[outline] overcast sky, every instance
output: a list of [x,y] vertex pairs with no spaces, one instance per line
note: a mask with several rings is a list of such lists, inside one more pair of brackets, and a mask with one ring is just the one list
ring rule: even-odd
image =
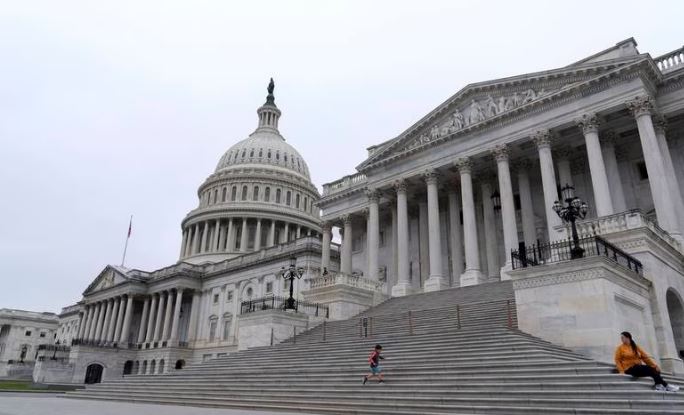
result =
[[276,103],[283,112],[280,124],[283,135],[306,159],[316,186],[353,172],[371,145],[393,137],[468,83],[564,66],[633,36],[639,44],[639,50],[657,56],[684,45],[684,2],[604,1],[571,2],[475,1],[361,1],[357,2],[305,1],[63,1],[1,0],[0,9],[0,306],[51,312],[78,301],[84,289],[107,263],[120,264],[130,214],[135,215],[126,265],[150,271],[176,262],[180,247],[180,220],[197,205],[196,189],[214,169],[223,152],[256,128],[256,108],[264,102],[268,78],[274,76]]

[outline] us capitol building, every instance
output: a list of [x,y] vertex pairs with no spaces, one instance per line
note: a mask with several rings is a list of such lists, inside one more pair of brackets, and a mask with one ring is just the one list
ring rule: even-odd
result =
[[[59,346],[22,341],[25,330],[38,324],[29,314],[23,321],[16,310],[0,310],[0,374],[16,370],[20,354],[32,364],[34,380],[81,383],[131,373],[149,374],[181,369],[186,362],[199,362],[251,347],[278,343],[327,319],[346,319],[387,298],[506,280],[512,280],[520,330],[603,361],[611,361],[618,332],[629,329],[659,359],[665,371],[683,375],[684,325],[684,47],[657,58],[639,52],[632,38],[562,68],[467,85],[393,139],[371,146],[355,173],[323,185],[321,195],[312,183],[307,164],[278,131],[280,115],[270,83],[266,103],[258,109],[258,129],[223,154],[216,169],[198,189],[199,205],[181,221],[182,239],[178,263],[150,272],[108,265],[84,291],[82,300],[45,323]],[[300,312],[283,311],[277,305],[289,287],[281,276],[294,256],[302,278],[294,282]],[[575,233],[566,214],[569,210],[576,213]],[[333,243],[333,227],[341,234],[341,244]],[[62,359],[39,359],[48,352]]]

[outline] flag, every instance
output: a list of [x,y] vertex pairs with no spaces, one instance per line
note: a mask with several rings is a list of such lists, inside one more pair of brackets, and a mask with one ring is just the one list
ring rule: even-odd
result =
[[130,238],[132,230],[132,215],[131,218],[129,222],[129,226],[128,231],[127,238]]

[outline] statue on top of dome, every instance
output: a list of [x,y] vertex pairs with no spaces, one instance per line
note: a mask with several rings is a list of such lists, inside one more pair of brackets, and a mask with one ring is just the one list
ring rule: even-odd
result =
[[270,78],[270,81],[268,85],[267,90],[269,95],[273,95],[274,87],[274,83],[273,78]]
[[274,101],[274,97],[273,93],[274,89],[274,83],[273,78],[270,78],[270,81],[267,88],[268,93],[267,98],[266,104],[270,104],[274,106],[275,106]]

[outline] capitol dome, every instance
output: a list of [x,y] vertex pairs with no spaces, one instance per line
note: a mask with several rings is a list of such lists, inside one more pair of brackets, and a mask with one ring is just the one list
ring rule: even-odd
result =
[[311,181],[307,164],[297,150],[287,142],[277,129],[281,113],[274,101],[274,83],[270,81],[266,103],[257,110],[258,124],[256,130],[245,139],[231,146],[220,159],[215,170],[198,189],[199,206],[188,214],[182,223],[183,235],[180,260],[194,263],[215,262],[289,242],[307,236],[318,236],[320,232],[319,212],[315,205],[320,196],[316,188]]

